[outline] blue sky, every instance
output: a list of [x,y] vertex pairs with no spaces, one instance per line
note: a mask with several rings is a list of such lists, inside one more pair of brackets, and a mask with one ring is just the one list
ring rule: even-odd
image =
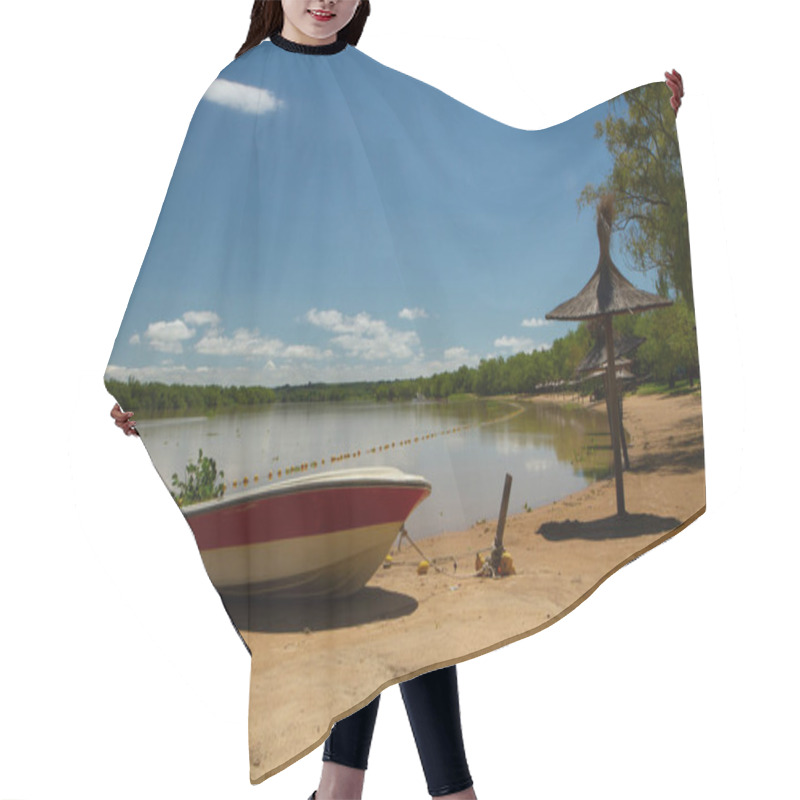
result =
[[[198,105],[107,369],[107,377],[171,382],[278,385],[296,383],[413,377],[479,363],[479,359],[546,347],[572,327],[569,323],[545,323],[544,314],[582,289],[597,264],[598,248],[592,211],[577,212],[576,200],[584,184],[601,182],[612,166],[603,141],[594,138],[594,124],[610,111],[606,102],[556,127],[526,132],[494,121],[421,82],[387,68],[352,47],[330,57],[288,53],[266,41],[224,69]],[[635,285],[653,290],[650,277],[626,272]],[[612,254],[624,272],[624,259],[613,248]]]

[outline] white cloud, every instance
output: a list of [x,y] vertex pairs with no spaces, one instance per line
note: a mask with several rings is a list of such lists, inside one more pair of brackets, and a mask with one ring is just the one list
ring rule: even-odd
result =
[[470,355],[468,349],[463,347],[453,347],[445,350],[444,357],[446,361],[457,361],[461,363],[465,363],[470,359]]
[[[273,358],[306,361],[329,359],[334,357],[333,351],[305,344],[286,345],[279,339],[262,336],[258,329],[239,328],[231,334],[225,333],[220,316],[213,311],[187,311],[178,320],[152,322],[143,335],[135,334],[128,341],[134,346],[144,339],[154,351],[170,354],[180,354],[184,352],[184,343],[196,335],[198,326],[206,328],[192,349],[198,354],[222,357]],[[344,332],[363,331],[368,335],[375,323],[367,318],[345,318],[337,312],[319,312],[324,327],[335,327]],[[275,368],[275,362],[268,360],[266,365]],[[162,361],[162,366],[167,366],[170,362]]]
[[206,92],[203,99],[245,113],[261,115],[277,109],[284,103],[268,90],[224,79],[218,77],[210,86]]
[[339,332],[346,330],[345,316],[340,312],[336,310],[329,310],[319,311],[316,309],[311,309],[305,316],[306,321],[314,325],[324,329]]
[[305,345],[291,345],[286,347],[280,355],[286,358],[308,359],[315,360],[333,356],[330,350],[323,351],[316,347]]
[[200,326],[207,325],[218,326],[221,322],[220,318],[215,312],[207,311],[188,311],[182,315],[182,319],[189,325]]
[[201,366],[193,369],[182,365],[163,365],[133,368],[116,365],[109,365],[106,370],[104,378],[125,382],[130,376],[142,382],[148,381],[189,385],[207,385],[212,384],[229,385],[261,385],[264,381],[259,381],[253,370],[249,367],[240,367],[224,368]]
[[533,348],[534,344],[533,340],[526,338],[504,336],[494,340],[494,346],[498,348],[509,349],[515,352],[519,352],[525,350],[529,350]]
[[403,308],[398,315],[400,319],[412,321],[419,319],[423,319],[428,318],[428,314],[424,309],[418,308],[408,309],[410,308]]
[[283,343],[277,339],[269,339],[261,337],[258,330],[249,330],[241,328],[236,330],[232,336],[227,336],[219,332],[213,331],[206,335],[196,344],[195,349],[198,353],[205,355],[226,356],[242,356],[251,357],[280,355],[284,347]]
[[472,353],[465,347],[456,346],[446,349],[441,360],[429,360],[423,363],[418,363],[416,372],[412,377],[423,376],[428,376],[436,373],[453,371],[457,370],[462,366],[474,367],[478,365],[480,357]]
[[551,322],[543,318],[531,317],[533,318],[525,319],[521,322],[523,327],[541,327],[549,324]]
[[419,339],[415,331],[405,332],[393,330],[382,320],[373,319],[368,313],[362,312],[353,316],[347,316],[336,310],[323,310],[311,309],[306,315],[305,319],[312,324],[337,335],[331,339],[331,343],[341,347],[347,355],[368,360],[395,359],[409,359],[416,355],[415,350],[419,345]]
[[183,352],[182,343],[195,335],[195,330],[187,326],[182,319],[169,322],[161,321],[150,324],[144,334],[145,339],[151,348],[159,352],[179,354]]

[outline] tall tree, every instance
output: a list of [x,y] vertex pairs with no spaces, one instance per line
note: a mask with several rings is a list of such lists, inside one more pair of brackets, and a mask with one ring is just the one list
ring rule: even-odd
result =
[[647,85],[625,93],[610,101],[611,111],[604,121],[595,124],[595,138],[603,138],[614,160],[611,173],[601,186],[586,185],[578,200],[578,207],[593,206],[602,194],[612,192],[615,196],[616,217],[614,227],[618,231],[633,267],[641,271],[657,270],[657,292],[666,297],[671,289],[693,309],[693,298],[686,201],[674,113],[669,102],[671,93],[664,83]]
[[643,314],[637,322],[636,334],[647,339],[639,349],[638,356],[643,368],[651,372],[655,380],[668,382],[670,387],[674,387],[676,380],[682,375],[688,376],[691,386],[695,377],[699,377],[699,366],[694,314],[685,301],[679,300],[671,306]]

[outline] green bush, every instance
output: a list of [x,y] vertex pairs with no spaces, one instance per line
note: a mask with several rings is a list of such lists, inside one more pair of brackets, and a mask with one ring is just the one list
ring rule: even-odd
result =
[[179,491],[170,493],[180,507],[223,496],[225,489],[224,482],[217,483],[217,478],[224,478],[224,471],[217,472],[216,463],[214,459],[203,455],[201,448],[196,463],[189,462],[185,469],[184,480],[180,480],[176,472],[172,477],[172,485]]

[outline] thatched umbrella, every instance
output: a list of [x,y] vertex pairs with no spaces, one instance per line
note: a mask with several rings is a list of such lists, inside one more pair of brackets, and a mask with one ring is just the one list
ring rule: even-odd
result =
[[[607,350],[605,341],[595,344],[576,369],[576,373],[585,373],[601,369],[605,371],[607,367]],[[626,336],[614,336],[614,348],[615,362],[618,366],[624,362],[631,363],[623,357],[632,353],[646,340],[642,337]]]
[[596,269],[586,286],[573,298],[563,303],[544,316],[548,319],[569,320],[585,320],[602,318],[605,328],[607,379],[606,399],[610,423],[615,472],[618,516],[625,513],[624,493],[620,447],[621,433],[618,413],[612,413],[618,406],[616,379],[615,352],[612,318],[616,314],[635,313],[654,308],[671,305],[672,301],[636,288],[622,276],[610,257],[610,237],[613,219],[613,195],[604,195],[599,201],[597,209],[597,229],[600,247],[600,258]]

